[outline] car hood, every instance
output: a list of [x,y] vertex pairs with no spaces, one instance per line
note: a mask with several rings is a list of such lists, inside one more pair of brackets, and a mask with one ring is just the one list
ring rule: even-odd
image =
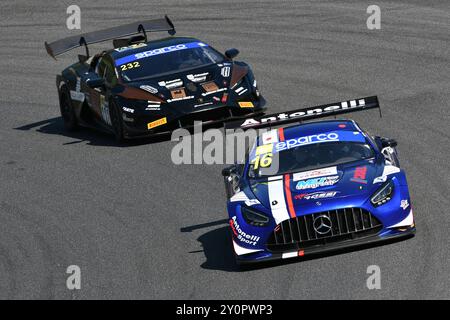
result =
[[272,177],[250,181],[250,188],[252,192],[262,205],[269,209],[271,208],[270,201],[285,201],[287,205],[292,204],[296,211],[301,211],[305,208],[314,205],[319,201],[322,203],[328,203],[346,198],[349,202],[353,202],[357,205],[365,201],[379,188],[380,184],[374,184],[374,179],[379,176],[383,169],[384,164],[378,164],[373,160],[359,162],[358,164],[347,164],[299,173],[291,173],[280,176]]
[[[220,63],[187,69],[181,72],[175,72],[170,74],[128,83],[127,85],[144,90],[162,99],[168,104],[185,105],[190,106],[194,109],[215,105],[223,102],[223,97],[227,92],[230,84],[232,65],[231,63]],[[185,110],[191,112],[196,110]]]

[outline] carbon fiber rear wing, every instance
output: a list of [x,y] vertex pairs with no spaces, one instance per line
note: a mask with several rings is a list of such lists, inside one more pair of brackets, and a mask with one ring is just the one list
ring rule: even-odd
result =
[[313,107],[294,110],[275,114],[259,116],[258,117],[243,119],[226,123],[225,124],[225,129],[234,129],[239,128],[243,129],[254,128],[261,128],[274,126],[297,122],[301,122],[307,120],[325,117],[371,109],[379,109],[380,115],[381,118],[381,111],[377,96],[371,96],[369,97],[363,98]]
[[176,33],[175,28],[171,20],[170,20],[167,15],[163,18],[136,22],[124,25],[87,33],[66,38],[49,43],[45,42],[45,47],[49,55],[54,58],[63,53],[73,49],[84,45],[86,48],[87,56],[89,56],[87,45],[114,39],[121,37],[129,36],[137,34],[142,34],[147,41],[146,32],[155,32],[166,31],[172,35]]

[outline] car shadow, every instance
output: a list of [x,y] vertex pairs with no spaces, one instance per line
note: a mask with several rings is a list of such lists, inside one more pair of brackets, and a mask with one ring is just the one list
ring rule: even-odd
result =
[[122,143],[117,143],[115,140],[113,135],[102,131],[86,127],[81,127],[76,130],[71,132],[67,131],[64,127],[63,121],[61,117],[55,117],[49,119],[28,124],[14,128],[15,130],[28,131],[35,129],[38,132],[45,134],[64,136],[73,139],[77,139],[74,141],[66,142],[62,145],[68,145],[82,143],[87,143],[88,145],[118,147],[129,147],[168,141],[170,141],[170,134],[149,138],[144,138],[128,140]]
[[[118,147],[129,147],[171,141],[171,133],[163,134],[154,137],[133,139],[127,140],[122,143],[117,143],[115,140],[113,135],[102,131],[87,127],[81,127],[76,130],[71,132],[67,131],[64,127],[63,121],[61,117],[55,117],[49,119],[35,122],[14,128],[15,130],[28,131],[35,129],[38,132],[45,134],[58,135],[68,137],[72,139],[77,139],[74,141],[63,143],[63,145],[68,145],[82,143],[87,143],[88,145]],[[214,124],[202,125],[202,133],[209,129],[219,129],[223,128],[223,123],[218,123]],[[194,128],[188,128],[187,130],[191,135],[194,134]]]
[[[323,253],[315,253],[308,256],[282,260],[271,261],[239,266],[235,261],[232,244],[230,230],[228,225],[207,232],[196,238],[201,244],[206,261],[201,264],[201,268],[205,269],[229,272],[246,272],[276,267],[313,260],[324,259],[328,257],[366,250],[403,241],[414,237],[414,235],[405,238],[388,240],[381,243],[372,243],[350,248],[341,248],[331,252]],[[195,230],[206,228],[217,225],[228,224],[228,219],[211,222],[182,228],[181,227],[180,232],[191,232]],[[189,252],[192,253],[198,253],[199,251]]]
[[203,252],[205,256],[206,260],[201,266],[204,269],[218,270],[232,272],[237,272],[240,270],[235,261],[227,219],[224,219],[215,221],[181,228],[179,232],[190,232],[219,225],[223,225],[220,228],[209,231],[200,236],[197,240],[201,243],[202,250],[194,251],[189,253],[194,253]]

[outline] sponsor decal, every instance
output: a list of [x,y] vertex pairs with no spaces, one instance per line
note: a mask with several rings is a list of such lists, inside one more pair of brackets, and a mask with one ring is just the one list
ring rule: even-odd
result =
[[254,106],[255,105],[251,102],[238,102],[238,103],[241,109],[242,108],[253,108]]
[[70,93],[71,99],[76,101],[83,102],[85,98],[85,97],[84,93],[71,90],[70,89]]
[[224,93],[221,100],[222,103],[226,103],[227,102],[228,94],[226,93]]
[[196,74],[189,74],[186,76],[188,80],[192,81],[193,82],[201,82],[205,81],[208,74],[209,74],[207,71],[206,73]]
[[330,132],[328,133],[324,133],[315,135],[305,136],[294,139],[289,139],[285,141],[277,143],[275,146],[276,153],[277,152],[285,150],[299,146],[304,145],[317,143],[339,141],[339,134],[336,132]]
[[85,94],[81,92],[81,81],[79,77],[77,77],[77,79],[75,91],[71,90],[70,89],[70,93],[71,99],[76,101],[83,102],[85,98]]
[[226,67],[222,67],[221,71],[221,75],[224,77],[228,77],[230,76],[230,72],[231,68],[228,66],[224,66]]
[[297,183],[296,188],[297,190],[314,189],[320,187],[331,186],[335,184],[339,181],[339,176],[335,175],[337,176],[329,176],[317,178],[313,178],[305,180],[302,180]]
[[153,87],[149,85],[144,85],[140,86],[140,89],[144,90],[152,94],[156,94],[158,93],[158,89]]
[[123,109],[123,111],[131,113],[133,113],[136,111],[134,109],[126,107],[121,108]]
[[160,105],[158,104],[148,104],[145,110],[148,111],[160,111],[161,109]]
[[169,103],[182,100],[187,100],[192,99],[195,97],[193,96],[186,96],[184,97],[176,98],[172,99],[168,99],[167,102]]
[[148,129],[152,129],[159,126],[166,124],[167,124],[167,118],[165,117],[154,121],[147,124]]
[[170,91],[171,93],[171,95],[173,99],[177,99],[186,97],[186,94],[184,88],[177,88],[179,89],[174,89]]
[[294,199],[299,200],[305,199],[306,200],[314,200],[327,198],[331,198],[335,196],[335,195],[339,193],[338,191],[332,191],[328,192],[320,192],[308,193],[298,194],[294,196]]
[[206,96],[212,94],[214,94],[220,92],[225,91],[228,89],[226,88],[222,88],[220,89],[216,89],[218,90],[208,92],[202,93],[202,96]]
[[206,47],[207,45],[203,43],[199,42],[190,42],[192,43],[187,43],[170,46],[155,49],[134,54],[120,58],[115,61],[116,66],[124,64],[141,59],[150,57],[158,55],[165,54],[177,51],[189,49],[202,47]]
[[255,156],[262,155],[267,153],[271,153],[273,149],[273,145],[271,144],[267,144],[259,146],[258,146],[255,151]]
[[158,85],[162,87],[164,87],[168,89],[171,89],[179,87],[183,85],[183,81],[180,79],[173,79],[175,80],[166,81],[162,81],[158,82]]
[[210,82],[202,84],[203,89],[207,92],[213,92],[218,90],[218,86],[213,82]]
[[246,233],[242,230],[237,222],[237,220],[236,216],[234,216],[230,219],[229,223],[233,233],[236,238],[242,242],[255,246],[261,238],[259,236],[251,235]]
[[242,91],[237,95],[242,95],[249,90],[247,89],[246,89]]
[[271,131],[264,132],[262,135],[262,143],[265,144],[271,143],[275,143],[279,141],[278,136],[278,131],[276,130],[269,130]]
[[308,179],[318,177],[334,175],[337,175],[337,167],[328,167],[330,168],[325,168],[314,170],[307,171],[293,174],[293,181],[305,180]]
[[177,88],[179,89],[175,89],[171,90],[171,94],[173,99],[168,99],[167,101],[168,103],[176,101],[191,99],[195,98],[193,97],[195,96],[186,96],[186,94],[184,88]]
[[409,207],[409,203],[407,199],[405,200],[401,200],[401,202],[400,207],[404,210],[405,210]]
[[363,166],[361,167],[356,167],[354,173],[353,177],[349,180],[351,181],[360,183],[367,184],[366,176],[367,174],[367,166]]
[[342,102],[338,104],[334,105],[334,104],[323,106],[303,109],[287,113],[284,112],[259,119],[251,118],[245,120],[240,126],[243,127],[249,127],[269,122],[292,119],[293,118],[302,118],[311,116],[316,115],[320,115],[326,113],[332,113],[340,111],[349,110],[353,108],[363,108],[365,107],[370,108],[366,106],[365,99],[359,99],[358,101],[354,100]]
[[205,102],[207,103],[198,104],[194,105],[194,108],[204,107],[209,105],[213,105],[213,102]]

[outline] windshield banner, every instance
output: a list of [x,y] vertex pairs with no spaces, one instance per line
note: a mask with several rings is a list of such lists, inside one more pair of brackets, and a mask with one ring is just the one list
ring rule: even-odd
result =
[[207,47],[208,45],[204,43],[200,42],[189,42],[191,43],[186,43],[169,46],[155,49],[147,51],[137,53],[120,58],[115,61],[115,65],[118,66],[135,61],[141,59],[149,57],[168,53],[182,50],[203,47]]

